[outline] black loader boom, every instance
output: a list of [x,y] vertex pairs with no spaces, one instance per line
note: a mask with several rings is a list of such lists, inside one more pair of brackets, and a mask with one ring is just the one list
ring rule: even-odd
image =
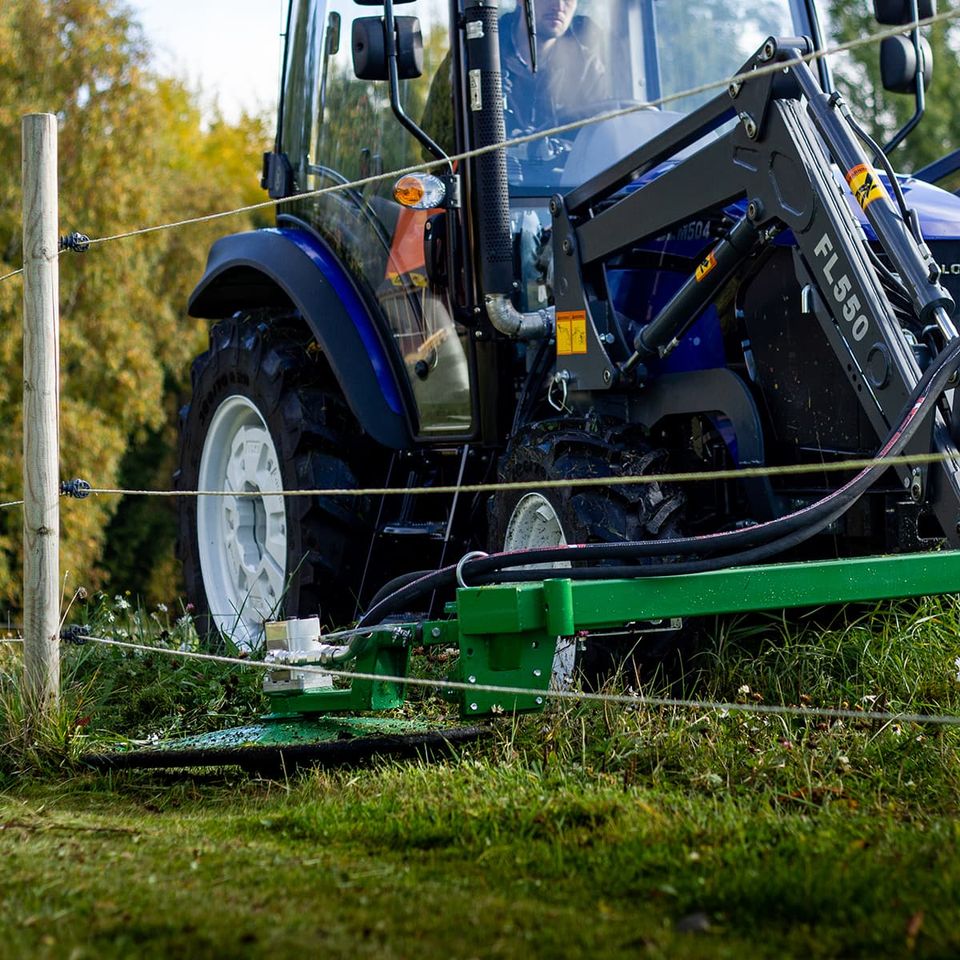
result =
[[[857,140],[859,131],[839,93],[824,94],[802,56],[810,51],[805,40],[769,38],[743,68],[736,83],[686,119],[582,186],[552,199],[558,325],[585,317],[586,350],[567,356],[563,376],[572,393],[644,384],[645,362],[668,355],[703,310],[744,264],[789,229],[795,241],[793,255],[804,317],[826,337],[878,438],[886,435],[901,422],[921,375],[917,337],[903,327],[891,302],[891,293],[909,306],[921,331],[942,345],[956,337],[953,297],[939,282],[940,270],[901,197],[891,197]],[[709,210],[722,208],[743,197],[747,200],[745,212],[652,322],[641,330],[625,363],[614,360],[606,345],[617,341],[615,322],[607,303],[596,298],[598,267],[645,238],[659,236]],[[960,544],[960,473],[951,410],[943,404],[908,445],[907,452],[943,454],[935,465],[898,463],[895,470],[914,501],[928,500],[949,543]],[[735,127],[634,191],[617,193],[694,142],[700,141],[735,115]],[[872,249],[836,172],[840,172],[877,235],[880,250]]]

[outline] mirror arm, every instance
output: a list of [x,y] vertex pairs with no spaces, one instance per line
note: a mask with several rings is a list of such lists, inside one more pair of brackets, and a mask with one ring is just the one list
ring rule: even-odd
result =
[[920,29],[917,23],[919,19],[918,0],[909,0],[913,21],[915,25],[911,33],[911,37],[915,53],[917,68],[915,102],[915,111],[912,117],[907,122],[882,148],[884,154],[890,154],[919,123],[925,111],[925,96],[924,81],[925,67],[924,56],[920,40]]
[[399,78],[397,45],[393,7],[393,0],[384,0],[384,15],[389,81],[390,104],[394,114],[402,125],[437,159],[446,161],[449,172],[453,173],[453,167],[445,151],[418,125],[405,113],[399,98]]

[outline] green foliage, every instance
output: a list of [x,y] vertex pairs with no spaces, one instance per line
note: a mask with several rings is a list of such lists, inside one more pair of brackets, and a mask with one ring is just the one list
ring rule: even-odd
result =
[[[11,0],[0,7],[0,274],[20,266],[20,117],[27,112],[52,111],[60,118],[60,232],[78,230],[94,238],[262,200],[257,181],[258,158],[267,137],[265,120],[246,116],[234,126],[218,118],[204,126],[197,95],[181,82],[154,74],[143,34],[125,6],[115,0]],[[167,423],[175,395],[186,380],[190,358],[202,348],[202,327],[184,319],[184,304],[215,236],[249,226],[249,218],[237,218],[124,241],[61,259],[61,452],[63,476],[83,476],[97,486],[115,486],[124,460]],[[20,490],[21,322],[19,280],[0,285],[0,431],[8,455],[0,466],[0,491]],[[93,586],[106,575],[100,564],[107,524],[118,501],[103,497],[62,511],[62,566],[69,577]],[[17,606],[20,515],[9,510],[0,515],[0,598]],[[150,450],[155,468],[149,483],[169,487],[169,461]],[[173,592],[169,565],[166,578],[155,589]],[[150,551],[139,563],[149,567],[155,555]]]
[[[936,24],[923,30],[933,50],[933,80],[927,92],[927,106],[923,120],[892,156],[894,166],[905,171],[915,170],[960,146],[960,115],[955,106],[956,91],[960,85],[960,23],[955,19]],[[913,115],[915,104],[913,96],[887,93],[883,89],[880,80],[878,44],[869,44],[832,59],[831,64],[837,84],[848,100],[855,116],[879,142],[884,142]],[[864,0],[831,0],[820,7],[828,16],[831,39],[835,42],[849,41],[883,30],[873,18],[872,4]]]
[[71,679],[68,667],[64,691],[59,703],[45,712],[42,722],[38,722],[39,713],[33,696],[24,679],[21,645],[0,640],[0,789],[17,778],[36,777],[56,778],[76,773],[78,759],[87,742],[85,729],[96,695],[96,677],[88,677],[85,683]]
[[[90,717],[91,731],[102,737],[120,737],[138,740],[168,738],[242,724],[265,712],[266,701],[262,694],[262,671],[238,669],[217,663],[112,647],[93,643],[67,651],[68,666],[76,684],[96,686],[99,700]],[[91,636],[169,649],[199,652],[201,644],[193,625],[190,609],[173,612],[163,602],[151,610],[132,602],[128,594],[111,597],[100,593],[78,607],[73,618],[87,625]]]

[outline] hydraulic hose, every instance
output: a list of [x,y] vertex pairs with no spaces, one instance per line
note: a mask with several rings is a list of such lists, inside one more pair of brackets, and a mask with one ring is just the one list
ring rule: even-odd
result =
[[[651,558],[714,554],[730,549],[738,552],[687,561],[644,564],[603,565],[530,570],[513,570],[509,577],[512,583],[561,577],[574,580],[660,576],[701,572],[754,563],[790,549],[817,534],[848,510],[888,467],[882,462],[861,470],[855,477],[817,502],[779,518],[739,530],[669,540],[649,541],[630,541],[545,548],[496,554],[463,564],[461,573],[476,585],[501,581],[505,571],[535,563],[618,560],[637,561]],[[888,433],[876,457],[881,461],[900,455],[960,365],[960,338],[952,342],[928,367],[919,380],[899,424]],[[373,605],[360,621],[359,627],[373,625],[423,594],[454,585],[456,581],[456,567],[452,565],[423,576]]]

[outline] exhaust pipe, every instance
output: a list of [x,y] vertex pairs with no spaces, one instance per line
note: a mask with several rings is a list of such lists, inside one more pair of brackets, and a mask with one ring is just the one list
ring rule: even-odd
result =
[[[505,335],[520,339],[533,339],[552,335],[554,326],[554,309],[550,308],[531,313],[521,313],[511,304],[509,291],[513,288],[514,276],[507,171],[505,149],[501,146],[477,157],[476,164],[477,226],[479,247],[481,252],[480,277],[487,314],[493,327]],[[499,0],[467,0],[464,16],[469,118],[474,148],[494,147],[505,140],[498,18]]]

